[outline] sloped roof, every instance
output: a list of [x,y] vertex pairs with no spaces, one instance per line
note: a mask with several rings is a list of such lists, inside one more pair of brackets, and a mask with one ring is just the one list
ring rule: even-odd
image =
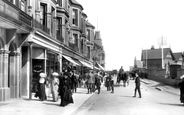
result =
[[93,28],[94,29],[96,28],[90,23],[91,22],[86,21],[86,25]]
[[173,53],[174,57],[175,57],[175,61],[178,61],[182,54],[182,52],[176,52],[178,53]]
[[83,11],[83,8],[81,4],[80,4],[75,0],[71,0],[72,3],[81,7]]
[[95,32],[94,43],[101,47],[102,46],[102,42],[100,34],[100,31],[97,31]]
[[[142,50],[142,55],[141,60],[148,59],[161,59],[162,57],[162,49],[160,48],[158,49],[152,49],[146,50]],[[171,52],[172,57],[174,58],[174,57],[170,48],[163,48],[163,57],[165,58],[169,51],[170,52]]]

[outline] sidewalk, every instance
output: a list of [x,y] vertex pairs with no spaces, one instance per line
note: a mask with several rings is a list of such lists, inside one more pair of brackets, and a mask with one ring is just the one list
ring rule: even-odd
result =
[[175,87],[164,84],[156,81],[145,79],[141,79],[142,82],[146,84],[154,84],[155,88],[161,91],[166,91],[164,92],[170,93],[175,95],[180,96],[180,89]]
[[14,99],[4,102],[0,102],[0,115],[39,115],[59,115],[57,114],[66,115],[70,115],[74,112],[86,101],[94,94],[85,94],[87,93],[87,89],[85,88],[78,88],[76,93],[73,94],[74,103],[72,104],[70,104],[65,107],[63,107],[59,106],[60,102],[60,98],[58,101],[59,102],[53,102],[51,98],[47,100],[42,102],[37,99],[31,99],[33,100],[25,99]]

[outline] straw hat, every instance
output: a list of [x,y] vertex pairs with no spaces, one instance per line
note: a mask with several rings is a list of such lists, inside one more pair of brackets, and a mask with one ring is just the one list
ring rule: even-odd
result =
[[56,72],[53,72],[52,75],[54,76],[58,76],[60,75]]
[[179,78],[182,79],[184,78],[184,75],[183,75]]
[[41,78],[42,76],[44,79],[47,75],[45,73],[41,73],[39,74]]

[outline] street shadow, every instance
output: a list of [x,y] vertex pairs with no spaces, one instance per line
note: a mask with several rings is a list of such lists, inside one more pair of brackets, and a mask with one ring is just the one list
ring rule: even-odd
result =
[[117,85],[119,84],[115,84],[114,87],[125,87],[121,84]]
[[178,104],[174,103],[160,103],[158,104],[164,105],[177,106],[184,107],[184,105],[182,104],[180,104],[176,103]]
[[72,94],[87,94],[87,90],[86,92],[78,92]]
[[150,86],[153,87],[157,87],[165,85],[163,83],[159,83],[155,85]]
[[136,98],[132,96],[119,96],[121,97],[125,97],[132,98]]
[[56,102],[50,103],[45,102],[43,103],[42,104],[55,106],[62,107],[57,103]]
[[28,101],[41,101],[38,99],[31,99],[23,98],[23,100]]

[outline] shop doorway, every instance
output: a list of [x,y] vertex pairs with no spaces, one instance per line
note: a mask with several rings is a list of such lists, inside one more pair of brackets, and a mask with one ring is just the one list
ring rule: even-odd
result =
[[39,74],[42,72],[44,72],[44,59],[32,59],[33,72],[32,85],[32,93],[35,93],[37,91],[39,82],[39,78],[40,78]]

